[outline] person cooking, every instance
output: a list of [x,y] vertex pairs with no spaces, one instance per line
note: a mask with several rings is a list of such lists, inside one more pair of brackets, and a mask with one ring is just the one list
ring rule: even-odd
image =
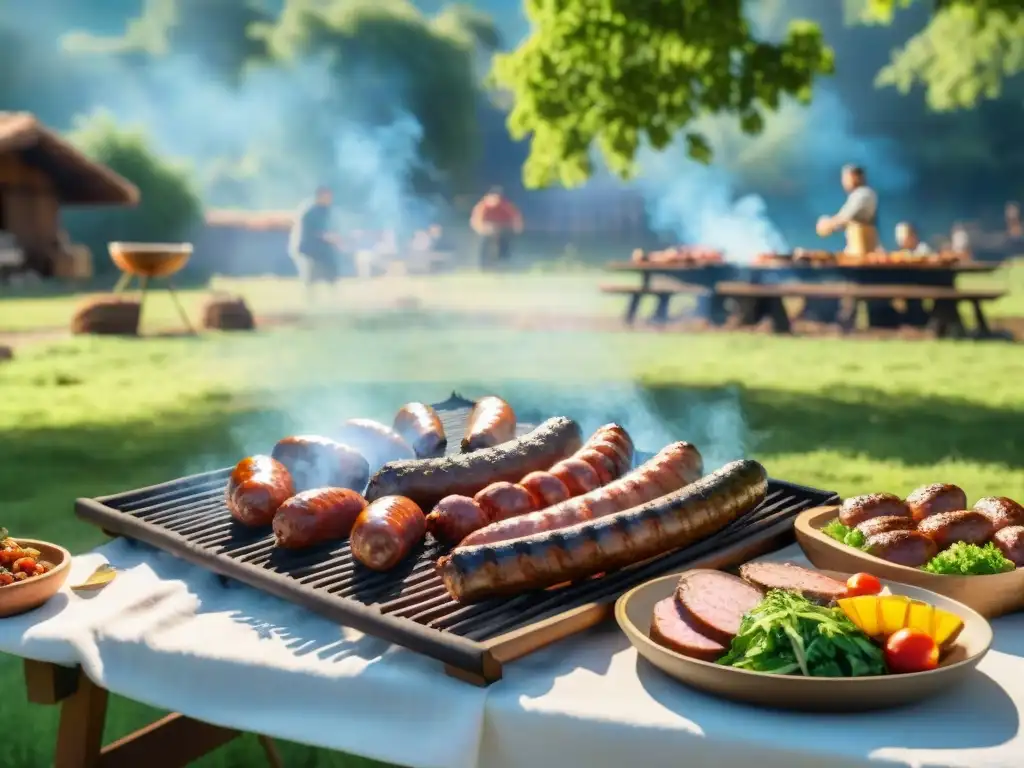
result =
[[480,262],[482,266],[492,262],[507,262],[510,256],[512,235],[523,232],[523,218],[517,207],[504,197],[501,187],[494,187],[474,206],[470,219],[470,226],[480,237]]
[[846,202],[836,215],[819,217],[816,229],[819,236],[826,237],[841,229],[846,235],[846,253],[852,255],[865,255],[877,250],[880,244],[877,225],[878,201],[876,192],[867,185],[866,174],[863,168],[853,165],[847,165],[842,168],[841,183],[848,196]]

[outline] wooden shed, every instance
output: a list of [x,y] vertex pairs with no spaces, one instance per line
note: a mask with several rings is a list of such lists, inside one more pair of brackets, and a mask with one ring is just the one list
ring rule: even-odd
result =
[[31,113],[0,112],[0,240],[12,243],[22,254],[25,268],[34,270],[43,276],[74,276],[82,269],[75,264],[82,251],[69,243],[60,223],[60,207],[66,205],[99,206],[109,205],[130,206],[139,203],[139,191],[133,184],[108,168],[91,160],[58,135],[41,124]]

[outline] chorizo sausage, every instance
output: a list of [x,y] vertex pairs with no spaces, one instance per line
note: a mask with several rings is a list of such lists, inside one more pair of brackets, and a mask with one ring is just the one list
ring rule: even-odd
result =
[[342,487],[360,491],[365,487],[369,474],[369,466],[366,459],[353,448],[322,436],[294,436],[283,438],[274,446],[272,457],[284,465],[292,477],[296,492],[325,487]]
[[523,538],[478,546],[460,547],[438,561],[438,572],[450,595],[459,602],[474,602],[488,597],[515,594],[579,579],[634,564],[692,544],[718,531],[763,501],[767,492],[767,475],[763,467],[753,460],[736,461],[678,491],[640,505],[596,519],[590,519],[567,528],[541,532]]
[[563,482],[548,472],[538,471],[527,474],[519,483],[530,495],[533,503],[533,510],[539,510],[554,505],[570,498],[572,494]]
[[597,472],[588,463],[574,456],[555,464],[548,472],[563,482],[569,490],[572,496],[580,496],[602,486]]
[[688,485],[700,478],[703,473],[703,463],[699,451],[690,443],[678,442],[669,445],[640,467],[607,485],[548,508],[515,518],[491,524],[469,535],[459,546],[470,546],[517,538],[572,525],[591,519],[603,517],[650,501]]
[[418,402],[410,402],[401,407],[396,414],[393,424],[394,431],[410,445],[418,458],[429,458],[443,455],[447,447],[447,439],[443,425],[436,411],[429,405]]
[[387,462],[415,458],[415,453],[411,446],[396,432],[386,425],[372,419],[352,418],[343,423],[336,437],[339,441],[353,447],[365,457],[370,467],[371,472],[375,471]]
[[284,465],[269,456],[257,455],[242,459],[236,466],[229,479],[226,491],[226,504],[232,516],[241,523],[254,527],[270,525],[279,507],[295,493],[292,477]]
[[477,401],[470,414],[464,436],[461,442],[461,449],[464,453],[491,447],[515,439],[516,417],[510,405],[499,397],[487,396]]
[[1018,525],[1011,525],[1000,529],[993,535],[992,540],[1006,558],[1012,562],[1018,567],[1024,566],[1024,526]]
[[426,529],[424,513],[412,500],[403,497],[391,496],[378,499],[364,508],[355,520],[350,535],[350,547],[354,558],[368,568],[378,571],[387,571],[397,566],[425,536]]
[[1018,502],[1006,497],[985,497],[976,502],[973,509],[988,518],[996,531],[1009,526],[1019,526],[1024,525],[1024,508]]
[[869,553],[884,560],[909,567],[920,567],[933,558],[938,552],[938,548],[934,541],[918,531],[906,530],[895,530],[874,535],[866,540],[866,548]]
[[907,496],[905,502],[910,510],[912,518],[918,522],[932,515],[952,511],[963,510],[967,508],[967,500],[966,493],[956,485],[936,483],[920,487]]
[[468,533],[488,525],[491,521],[479,504],[472,498],[461,495],[450,495],[440,500],[426,517],[427,531],[438,540],[454,543],[461,541]]
[[934,540],[940,551],[959,541],[971,544],[983,544],[990,540],[994,531],[993,523],[979,511],[960,510],[941,513],[929,516],[918,524],[917,531]]
[[489,485],[474,496],[474,500],[484,512],[487,519],[493,522],[528,513],[533,509],[532,499],[528,491],[520,485],[502,481]]
[[335,540],[347,539],[358,516],[366,506],[366,500],[353,490],[345,488],[320,488],[298,493],[281,505],[273,519],[273,529],[277,546],[286,549],[300,549]]
[[471,497],[492,482],[501,481],[516,482],[531,471],[544,470],[575,452],[581,446],[581,434],[577,423],[565,417],[556,417],[546,421],[527,435],[499,445],[470,453],[427,459],[408,460],[388,463],[370,479],[366,497],[371,500],[388,495],[401,495],[412,499],[424,509],[430,508],[444,497],[455,494]]
[[868,519],[875,517],[888,516],[903,516],[910,517],[910,511],[906,504],[894,494],[886,493],[875,493],[849,498],[843,501],[838,514],[840,522],[845,526],[854,527]]

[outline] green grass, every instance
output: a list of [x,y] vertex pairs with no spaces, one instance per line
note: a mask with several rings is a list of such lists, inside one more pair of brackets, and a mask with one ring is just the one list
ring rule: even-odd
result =
[[[239,336],[210,334],[198,339],[80,339],[20,347],[13,362],[0,364],[0,494],[4,524],[17,534],[59,541],[80,552],[102,541],[99,532],[72,517],[73,498],[112,493],[235,462],[244,453],[266,449],[280,436],[293,430],[317,430],[353,414],[387,419],[405,399],[443,400],[454,388],[470,396],[494,391],[511,398],[524,419],[560,410],[588,420],[626,418],[643,448],[674,436],[694,440],[714,463],[743,452],[762,461],[775,476],[848,494],[878,489],[904,494],[918,484],[939,480],[960,483],[972,498],[986,493],[1024,497],[1024,351],[1019,345],[783,338],[738,334],[711,335],[530,332],[458,321],[428,310],[444,308],[468,312],[527,306],[532,312],[550,311],[551,301],[573,309],[593,300],[589,275],[561,275],[544,294],[532,293],[537,277],[454,277],[406,283],[421,296],[422,311],[381,312],[397,293],[350,297],[360,315],[324,317],[316,329],[283,329]],[[5,658],[0,664],[8,734],[5,768],[28,768],[50,763],[57,711],[24,704],[19,661]],[[38,298],[0,303],[0,328],[19,323],[25,310],[35,323],[67,313],[68,299]],[[108,721],[109,740],[156,716],[153,710],[115,698]],[[254,739],[246,738],[203,761],[204,766],[261,765]],[[288,766],[359,765],[356,760],[285,744]],[[289,301],[279,281],[249,281],[244,289],[258,307]]]

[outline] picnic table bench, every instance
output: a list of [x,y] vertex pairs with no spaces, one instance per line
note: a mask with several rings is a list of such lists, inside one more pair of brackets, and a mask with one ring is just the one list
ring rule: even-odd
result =
[[928,324],[939,338],[964,338],[968,335],[959,311],[960,302],[969,302],[973,308],[976,325],[975,335],[980,338],[990,338],[994,336],[984,314],[983,303],[999,299],[1006,295],[1006,291],[997,289],[967,290],[941,286],[907,285],[871,285],[843,283],[829,284],[799,283],[757,284],[737,281],[716,283],[715,292],[720,296],[736,300],[740,307],[741,324],[753,325],[768,316],[776,333],[790,333],[791,325],[783,300],[787,298],[846,300],[848,306],[840,312],[839,325],[847,333],[854,328],[859,307],[864,302],[872,301],[913,300],[933,302],[929,315]]
[[599,286],[602,293],[629,296],[624,322],[633,324],[638,313],[642,299],[647,296],[653,297],[656,301],[656,307],[649,321],[656,324],[664,324],[670,320],[669,307],[672,298],[682,295],[691,296],[706,296],[712,293],[711,289],[703,286],[673,281],[637,286],[613,285],[607,284]]

